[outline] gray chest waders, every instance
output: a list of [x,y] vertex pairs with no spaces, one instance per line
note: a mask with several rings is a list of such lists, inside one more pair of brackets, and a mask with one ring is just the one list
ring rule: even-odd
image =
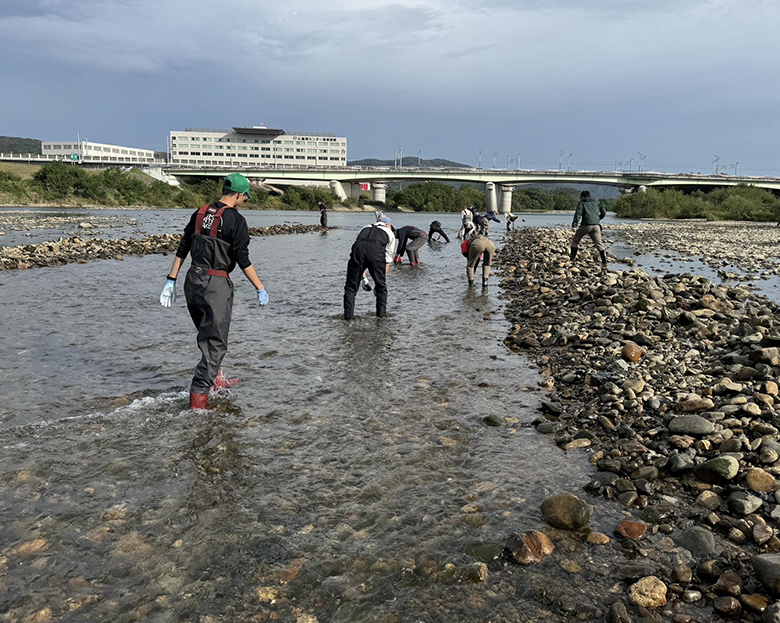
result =
[[[231,263],[229,254],[231,244],[217,237],[221,220],[225,207],[217,209],[206,205],[199,209],[191,249],[192,263],[186,277],[184,290],[189,312],[198,332],[197,341],[202,357],[196,368],[191,387],[191,405],[194,395],[201,397],[204,407],[210,390],[219,372],[227,347],[234,295],[232,282],[227,271]],[[208,234],[202,233],[204,225],[210,229]]]

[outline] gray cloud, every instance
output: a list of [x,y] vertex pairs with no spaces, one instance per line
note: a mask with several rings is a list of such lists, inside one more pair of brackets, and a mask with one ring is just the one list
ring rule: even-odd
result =
[[[768,0],[691,0],[686,2],[625,0],[460,0],[343,0],[336,5],[312,0],[289,0],[283,3],[251,0],[30,0],[12,7],[0,3],[0,80],[19,89],[45,94],[54,80],[65,96],[74,97],[88,122],[102,120],[107,133],[113,122],[106,111],[122,107],[125,100],[149,109],[143,121],[155,123],[155,98],[179,125],[220,125],[278,120],[291,127],[365,133],[364,143],[388,141],[390,152],[405,135],[423,137],[447,150],[473,152],[480,133],[522,135],[523,142],[558,153],[546,144],[580,141],[578,151],[606,132],[623,133],[613,141],[599,140],[608,152],[607,142],[638,143],[637,134],[660,151],[662,141],[697,140],[693,128],[709,127],[695,116],[738,130],[722,132],[736,147],[747,134],[748,112],[759,104],[771,110],[780,96],[773,79],[779,44],[775,32],[780,6]],[[21,100],[0,103],[3,119],[30,119]],[[45,99],[36,103],[37,118],[62,119],[62,109]],[[91,98],[80,98],[70,83],[91,84]],[[219,99],[222,86],[241,85],[240,95]],[[144,126],[140,120],[120,130],[132,134]],[[208,102],[191,102],[198,93],[210,93]],[[648,118],[658,123],[653,133],[645,132]],[[113,87],[111,99],[100,87],[108,81]],[[513,151],[518,138],[507,138],[506,150]],[[140,96],[153,84],[150,103]],[[761,149],[753,134],[752,149]],[[685,115],[687,126],[674,121]],[[674,127],[673,135],[658,129]]]

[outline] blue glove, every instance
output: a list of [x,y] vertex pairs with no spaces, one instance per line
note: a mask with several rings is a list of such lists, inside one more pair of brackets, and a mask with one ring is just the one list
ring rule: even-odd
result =
[[267,293],[264,288],[257,290],[258,299],[261,306],[266,306],[269,302],[269,297]]
[[165,308],[170,308],[172,304],[176,299],[176,291],[175,287],[176,281],[169,278],[166,283],[163,289],[159,299],[161,305]]

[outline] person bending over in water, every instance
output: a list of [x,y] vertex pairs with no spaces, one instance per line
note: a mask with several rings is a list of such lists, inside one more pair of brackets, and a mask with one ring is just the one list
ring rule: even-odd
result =
[[434,220],[430,225],[428,236],[429,240],[433,240],[433,234],[439,234],[440,238],[443,237],[448,244],[450,241],[447,235],[442,228],[441,224],[438,220]]
[[426,233],[422,230],[413,226],[407,226],[397,229],[398,243],[394,262],[398,263],[402,263],[402,257],[405,251],[412,266],[418,266],[420,262],[418,250],[427,242],[428,237]]

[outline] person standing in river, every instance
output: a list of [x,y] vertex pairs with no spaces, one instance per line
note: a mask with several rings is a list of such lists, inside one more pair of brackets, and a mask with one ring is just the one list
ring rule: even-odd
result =
[[318,205],[320,212],[320,224],[323,229],[327,231],[328,225],[328,218],[327,207],[321,200]]
[[[355,242],[352,246],[348,263],[346,281],[344,291],[344,318],[348,321],[355,319],[354,310],[355,298],[366,268],[370,274],[375,284],[374,289],[376,300],[376,317],[382,317],[386,316],[387,299],[386,275],[393,260],[394,250],[396,239],[391,221],[388,217],[382,216],[374,223],[363,227],[360,231]],[[366,290],[367,280],[362,287]]]
[[574,261],[577,255],[580,240],[586,235],[590,236],[599,253],[603,265],[607,266],[607,255],[602,241],[600,221],[606,216],[606,209],[600,205],[599,200],[591,196],[590,191],[582,191],[571,226],[574,233],[570,251],[570,260]]
[[187,273],[184,288],[188,310],[198,332],[197,341],[202,357],[195,370],[190,389],[190,409],[206,409],[210,390],[227,388],[238,383],[239,379],[225,379],[220,367],[227,350],[234,292],[229,275],[237,265],[256,289],[260,306],[268,305],[269,298],[249,258],[250,239],[246,220],[236,209],[251,197],[249,182],[242,174],[233,173],[223,179],[221,199],[194,212],[185,230],[160,298],[161,306],[169,308],[176,298],[176,278],[188,253],[193,259]]

